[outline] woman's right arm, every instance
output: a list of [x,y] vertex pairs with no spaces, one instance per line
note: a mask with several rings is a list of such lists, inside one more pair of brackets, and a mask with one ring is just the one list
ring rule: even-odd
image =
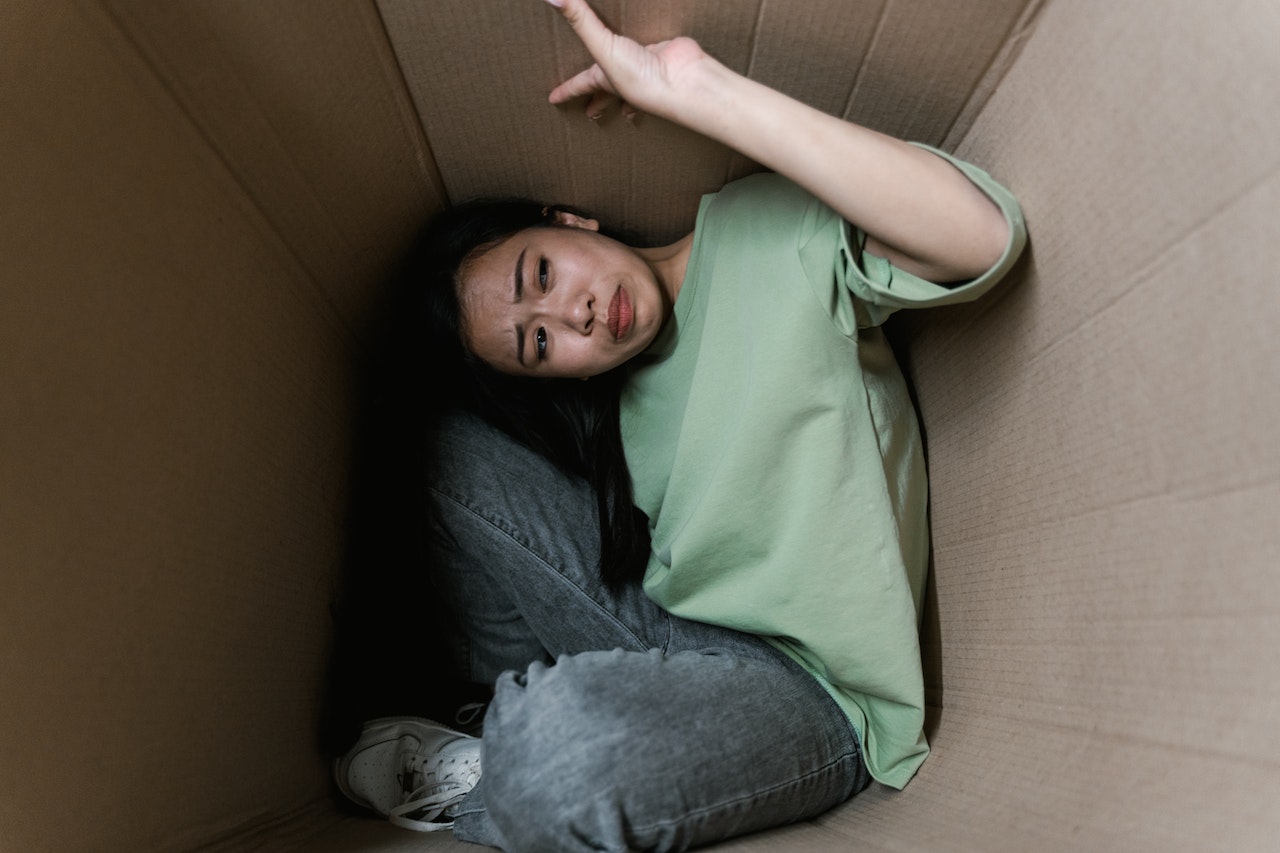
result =
[[902,269],[932,281],[955,281],[977,277],[1000,257],[1008,239],[1008,227],[997,206],[950,163],[919,147],[826,114],[736,73],[708,55],[692,39],[680,38],[646,47],[607,29],[585,0],[546,0],[559,8],[595,60],[595,65],[559,85],[549,96],[553,104],[588,95],[587,113],[595,118],[614,97],[623,100],[625,110],[643,110],[680,124],[727,145],[798,183],[868,234],[867,251],[886,257]]

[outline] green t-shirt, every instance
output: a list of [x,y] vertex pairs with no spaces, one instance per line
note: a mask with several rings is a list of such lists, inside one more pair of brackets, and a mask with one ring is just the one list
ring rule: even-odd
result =
[[1000,205],[1012,228],[1009,243],[999,263],[975,281],[950,289],[922,280],[861,251],[865,237],[824,204],[781,176],[761,173],[733,183],[701,202],[687,273],[671,318],[637,365],[622,398],[623,438],[638,506],[648,515],[653,547],[643,588],[654,601],[678,616],[762,635],[809,670],[836,699],[858,733],[869,770],[878,781],[901,789],[929,752],[922,730],[924,709],[918,621],[928,557],[927,484],[918,427],[904,380],[878,325],[897,308],[971,301],[1009,270],[1026,240],[1021,214],[1014,198],[978,168],[951,160]]

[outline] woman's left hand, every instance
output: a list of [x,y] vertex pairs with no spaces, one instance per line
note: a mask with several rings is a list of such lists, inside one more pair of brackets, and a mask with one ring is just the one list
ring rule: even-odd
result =
[[580,96],[589,96],[585,112],[595,120],[615,101],[620,101],[624,116],[632,117],[639,110],[670,118],[676,114],[680,94],[691,78],[690,70],[708,58],[697,42],[685,36],[646,46],[613,32],[601,22],[586,0],[546,0],[550,5],[558,7],[595,61],[592,66],[563,82],[550,93],[549,102],[559,104]]
[[1001,210],[956,168],[931,152],[822,112],[737,73],[708,56],[692,38],[677,38],[646,47],[606,28],[585,0],[546,0],[560,9],[596,63],[555,88],[549,97],[553,104],[588,95],[587,114],[596,119],[613,100],[622,100],[624,115],[644,110],[694,130],[793,180],[867,233],[866,251],[890,260],[900,268],[933,281],[957,281],[977,277],[1001,256],[1010,234]]

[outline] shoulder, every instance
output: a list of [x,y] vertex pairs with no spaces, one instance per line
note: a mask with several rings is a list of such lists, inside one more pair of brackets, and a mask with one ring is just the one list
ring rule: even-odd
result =
[[733,181],[727,184],[714,196],[717,202],[726,205],[735,205],[769,203],[779,203],[806,204],[814,199],[811,195],[788,178],[773,172],[760,172]]
[[700,225],[707,226],[706,230],[719,232],[723,229],[731,233],[760,233],[779,234],[807,226],[824,205],[809,193],[787,178],[773,172],[761,172],[727,183],[719,192],[705,197]]

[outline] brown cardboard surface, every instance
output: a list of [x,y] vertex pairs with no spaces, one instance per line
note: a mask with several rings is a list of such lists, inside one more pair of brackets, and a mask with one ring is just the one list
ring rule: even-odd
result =
[[91,5],[7,4],[0,33],[3,173],[0,237],[4,301],[0,316],[0,529],[0,680],[5,684],[0,752],[0,849],[185,849],[324,797],[325,763],[314,748],[316,685],[324,665],[330,589],[338,550],[352,341],[330,302],[281,243],[107,17]]
[[1018,188],[1032,226],[1032,254],[1020,284],[990,303],[930,317],[918,325],[912,360],[930,441],[942,702],[934,757],[891,808],[859,804],[849,811],[850,827],[872,810],[889,819],[907,848],[945,838],[968,849],[1002,838],[1007,849],[1077,846],[1081,849],[1268,849],[1274,844],[1278,748],[1275,643],[1278,638],[1274,572],[1280,464],[1270,425],[1279,408],[1280,351],[1273,338],[1278,303],[1269,297],[1280,146],[1265,128],[1277,111],[1274,14],[1241,2],[1207,11],[1182,3],[1173,15],[1128,5],[1052,4],[960,149]]
[[[546,90],[585,61],[580,45],[537,1],[521,2],[42,3],[29,0],[0,10],[0,294],[0,724],[0,849],[462,849],[446,835],[426,839],[341,814],[327,802],[326,762],[313,744],[342,532],[353,367],[379,280],[420,218],[448,201],[502,191],[575,202],[661,241],[691,225],[693,199],[754,166],[659,120],[586,122],[574,107],[548,107]],[[1280,16],[1271,3],[839,0],[627,3],[601,2],[603,16],[642,39],[688,32],[730,65],[836,114],[959,151],[1017,191],[1032,229],[1031,256],[992,299],[901,321],[929,440],[936,558],[925,635],[934,754],[903,793],[874,788],[820,820],[723,845],[725,850],[1271,850],[1280,834],[1280,685],[1276,565],[1280,556],[1280,347],[1272,271],[1278,268]]]
[[[753,168],[730,151],[656,119],[642,117],[633,129],[614,114],[596,123],[586,121],[577,105],[548,107],[545,96],[556,83],[590,64],[577,38],[536,3],[483,0],[457,7],[404,0],[379,0],[379,6],[452,200],[504,193],[578,204],[608,222],[622,222],[655,243],[675,238],[691,228],[698,196]],[[889,132],[932,143],[941,143],[1026,5],[1024,0],[959,4],[886,3],[881,0],[791,3],[739,0],[711,3],[665,2],[629,3],[615,1],[597,4],[603,19],[645,41],[689,34],[727,65],[817,106]],[[929,62],[921,62],[922,42],[928,46]],[[963,30],[964,40],[939,37]]]
[[446,203],[439,175],[373,4],[330,0],[303,4],[242,1],[176,4],[159,0],[108,0],[104,5],[192,123],[357,334],[368,320],[369,283],[386,275],[392,248],[405,244],[417,224]]

